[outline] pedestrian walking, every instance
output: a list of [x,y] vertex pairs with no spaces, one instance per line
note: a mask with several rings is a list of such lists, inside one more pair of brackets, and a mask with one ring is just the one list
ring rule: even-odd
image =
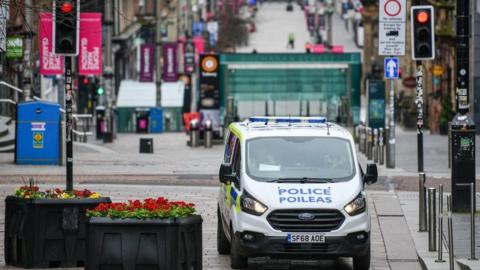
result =
[[294,49],[295,45],[295,37],[294,33],[289,33],[288,37],[288,41],[287,48],[290,47],[290,49]]

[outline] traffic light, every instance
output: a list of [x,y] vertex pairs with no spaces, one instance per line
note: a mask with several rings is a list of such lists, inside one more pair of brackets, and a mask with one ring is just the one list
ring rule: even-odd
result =
[[53,36],[54,52],[55,54],[70,55],[77,55],[78,53],[79,20],[79,13],[80,9],[79,0],[55,0],[53,10]]
[[430,60],[435,58],[435,37],[434,30],[435,32],[434,23],[434,11],[433,6],[411,6],[411,23],[412,45],[412,60]]
[[104,87],[98,87],[97,90],[97,95],[99,96],[103,96],[105,92],[103,88]]

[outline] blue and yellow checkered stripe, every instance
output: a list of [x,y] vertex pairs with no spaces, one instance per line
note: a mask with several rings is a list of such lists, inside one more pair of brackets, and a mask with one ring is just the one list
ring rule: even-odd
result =
[[226,187],[226,205],[230,208],[233,204],[235,207],[235,209],[237,213],[240,213],[241,210],[240,201],[241,196],[238,194],[236,190],[231,184],[227,184]]

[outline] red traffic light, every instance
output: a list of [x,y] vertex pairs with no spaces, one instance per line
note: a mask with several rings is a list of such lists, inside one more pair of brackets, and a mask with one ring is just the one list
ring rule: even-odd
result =
[[73,8],[73,3],[68,1],[63,2],[60,6],[60,11],[65,14],[70,13],[72,12],[74,7]]
[[83,80],[83,84],[85,85],[89,84],[89,79],[86,77],[84,77]]
[[429,13],[426,11],[421,11],[416,14],[416,19],[418,23],[423,23],[421,24],[428,22],[429,18]]

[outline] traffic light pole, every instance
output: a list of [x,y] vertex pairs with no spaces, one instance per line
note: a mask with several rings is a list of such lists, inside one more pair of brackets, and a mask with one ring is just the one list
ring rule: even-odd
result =
[[73,79],[72,60],[73,56],[65,56],[65,108],[66,140],[66,191],[73,191],[73,138],[72,134],[73,120],[73,98],[72,94],[73,88]]
[[417,106],[417,150],[418,172],[424,172],[424,164],[423,143],[423,128],[424,124],[423,115],[423,103],[424,105],[423,96],[423,67],[421,61],[416,61],[416,65],[417,69],[416,74],[416,100],[415,102]]

